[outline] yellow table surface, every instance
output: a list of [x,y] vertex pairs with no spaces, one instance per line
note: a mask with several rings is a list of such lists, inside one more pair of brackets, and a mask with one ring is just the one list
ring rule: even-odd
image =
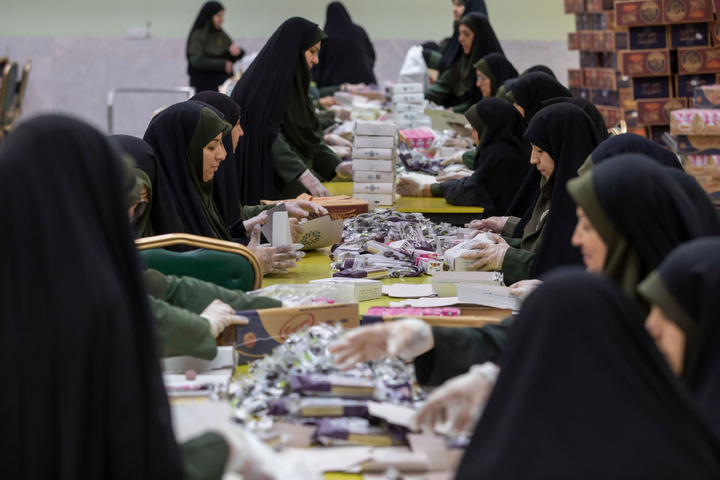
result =
[[[436,213],[456,214],[460,213],[467,214],[480,214],[485,210],[481,207],[455,206],[448,203],[441,197],[410,197],[398,195],[394,206],[401,212]],[[352,196],[352,182],[329,182],[324,184],[331,196],[344,195]]]

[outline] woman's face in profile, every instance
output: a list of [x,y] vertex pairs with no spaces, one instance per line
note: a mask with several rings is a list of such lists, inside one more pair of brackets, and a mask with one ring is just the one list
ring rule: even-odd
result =
[[305,51],[305,57],[309,71],[315,65],[319,63],[318,55],[319,49],[320,51],[321,42],[318,42]]
[[212,16],[213,22],[214,27],[219,30],[220,30],[222,25],[224,21],[224,17],[225,13],[224,10],[221,10]]
[[203,148],[203,177],[202,181],[205,183],[212,180],[221,162],[226,158],[226,152],[222,142],[222,133],[220,133],[210,142]]

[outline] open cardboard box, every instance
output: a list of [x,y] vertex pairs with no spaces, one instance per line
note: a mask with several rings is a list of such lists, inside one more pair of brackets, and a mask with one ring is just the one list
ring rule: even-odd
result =
[[[512,315],[513,310],[479,306],[476,305],[472,306],[459,306],[460,310],[460,316],[415,316],[411,317],[421,319],[432,326],[460,328],[465,327],[481,327],[487,324],[499,323],[504,319]],[[408,318],[408,316],[397,315],[375,316],[364,315],[362,319],[362,325],[368,325],[374,323],[385,322],[389,322]]]
[[266,205],[287,202],[297,200],[307,200],[322,206],[327,209],[332,220],[351,218],[363,213],[368,213],[368,202],[360,199],[353,198],[347,195],[343,195],[328,197],[316,198],[306,194],[301,194],[297,199],[277,200],[261,200],[260,203]]

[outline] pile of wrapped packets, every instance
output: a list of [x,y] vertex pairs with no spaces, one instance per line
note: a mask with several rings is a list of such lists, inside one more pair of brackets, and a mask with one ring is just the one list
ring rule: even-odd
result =
[[371,212],[344,221],[343,243],[333,245],[331,267],[335,272],[332,276],[356,278],[413,277],[426,273],[430,274],[443,270],[442,253],[462,239],[471,231],[444,223],[435,224],[419,213],[404,213],[389,209],[376,209]]
[[250,375],[241,379],[235,384],[231,403],[235,410],[238,421],[254,431],[262,438],[271,439],[275,422],[297,424],[315,427],[314,442],[326,446],[346,445],[377,446],[404,445],[408,430],[370,415],[368,411],[370,402],[385,402],[412,407],[424,394],[417,386],[412,366],[395,360],[386,360],[358,365],[355,369],[342,372],[335,367],[328,346],[342,334],[342,328],[330,325],[319,325],[290,336],[284,344],[275,348],[272,354],[251,364]]

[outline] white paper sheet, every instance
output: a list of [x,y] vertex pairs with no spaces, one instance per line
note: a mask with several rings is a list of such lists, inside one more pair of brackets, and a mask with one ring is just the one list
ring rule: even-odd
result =
[[302,231],[297,242],[304,244],[303,250],[307,250],[330,246],[342,240],[343,219],[333,220],[327,215],[300,224]]
[[390,297],[397,298],[416,298],[436,296],[431,284],[421,284],[417,285],[407,284],[395,284],[391,285],[383,285],[382,293]]

